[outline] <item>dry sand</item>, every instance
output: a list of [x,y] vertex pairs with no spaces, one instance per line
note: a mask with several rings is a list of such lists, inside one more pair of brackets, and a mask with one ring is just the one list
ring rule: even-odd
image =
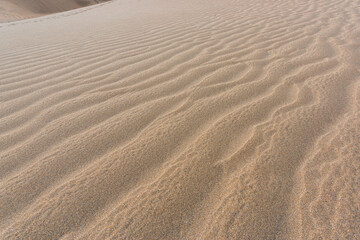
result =
[[0,25],[0,239],[254,239],[360,239],[360,0],[117,0],[108,3]]
[[0,0],[0,22],[7,22],[22,19],[39,16],[52,13],[65,11],[98,3],[105,1],[103,0]]

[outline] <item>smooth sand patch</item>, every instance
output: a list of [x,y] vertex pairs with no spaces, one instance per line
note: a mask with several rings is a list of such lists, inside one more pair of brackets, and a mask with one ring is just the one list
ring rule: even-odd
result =
[[101,0],[0,0],[0,22],[6,22],[24,19],[34,17],[40,16],[53,13],[66,11],[95,4],[100,3],[105,1]]

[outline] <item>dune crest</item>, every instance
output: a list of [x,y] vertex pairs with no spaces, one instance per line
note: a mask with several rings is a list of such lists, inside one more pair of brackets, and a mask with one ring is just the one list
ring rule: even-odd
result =
[[48,14],[66,11],[95,4],[105,1],[101,0],[0,0],[0,22],[4,22],[18,20],[27,18],[36,17]]
[[[0,239],[212,239],[360,239],[360,44],[360,10],[358,1],[348,0],[196,0],[121,0],[31,19],[0,24]],[[64,9],[80,2],[58,3]]]

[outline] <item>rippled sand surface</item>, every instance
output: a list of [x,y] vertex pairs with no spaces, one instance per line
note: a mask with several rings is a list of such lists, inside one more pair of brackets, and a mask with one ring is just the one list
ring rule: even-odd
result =
[[95,239],[354,239],[360,238],[360,2],[355,0],[115,0],[107,3],[31,19],[0,24],[0,239]]

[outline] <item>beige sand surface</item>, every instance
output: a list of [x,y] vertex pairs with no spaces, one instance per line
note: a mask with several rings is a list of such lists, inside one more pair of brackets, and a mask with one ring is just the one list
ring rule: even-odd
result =
[[52,13],[65,11],[98,3],[105,1],[103,0],[0,0],[0,22],[7,22],[22,19],[39,16]]
[[0,239],[92,239],[360,239],[360,0],[116,0],[108,3],[25,20],[0,24]]

